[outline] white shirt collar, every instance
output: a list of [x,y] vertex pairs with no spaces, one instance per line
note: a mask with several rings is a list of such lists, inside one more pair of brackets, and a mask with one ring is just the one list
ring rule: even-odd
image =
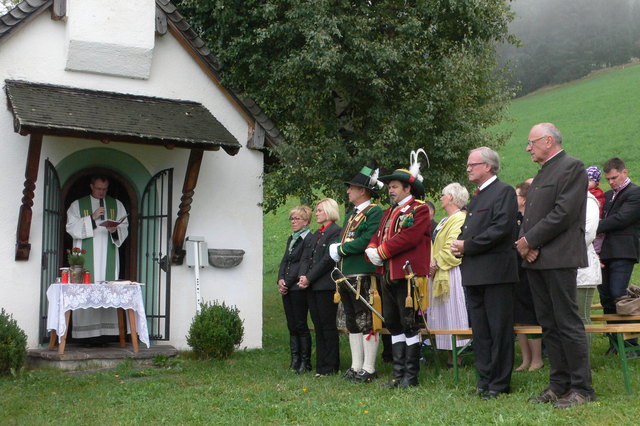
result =
[[356,205],[356,210],[358,213],[363,211],[367,206],[371,204],[371,200],[368,200],[362,203],[357,206]]
[[497,179],[497,175],[493,175],[492,177],[487,180],[480,186],[478,188],[480,191],[487,187],[489,185],[494,181]]
[[406,197],[397,204],[400,206],[406,204],[413,196],[411,195],[409,195]]

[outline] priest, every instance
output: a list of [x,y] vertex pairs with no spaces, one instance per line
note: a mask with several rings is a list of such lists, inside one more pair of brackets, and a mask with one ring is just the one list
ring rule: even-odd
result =
[[[73,246],[86,250],[85,261],[85,269],[91,272],[92,282],[114,280],[119,278],[119,260],[118,249],[128,237],[128,227],[127,212],[121,202],[107,195],[109,184],[108,178],[104,176],[93,176],[89,187],[92,193],[73,202],[67,211],[67,219],[66,230],[73,239]],[[103,335],[119,335],[116,312],[115,308],[83,309],[73,311],[73,338],[85,338]]]

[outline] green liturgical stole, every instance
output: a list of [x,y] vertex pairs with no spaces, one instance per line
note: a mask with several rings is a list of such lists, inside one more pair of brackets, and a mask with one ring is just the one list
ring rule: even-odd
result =
[[[107,256],[105,276],[105,280],[115,280],[116,245],[112,241],[110,236],[107,236]],[[93,247],[94,237],[83,239],[82,244],[82,249],[86,250],[84,269],[90,271],[92,279],[95,280],[94,259],[93,255],[94,249]],[[105,199],[105,216],[107,220],[118,220],[117,215],[117,204],[114,198],[107,196]],[[90,195],[79,199],[79,204],[80,214],[82,217],[89,216],[93,213]]]

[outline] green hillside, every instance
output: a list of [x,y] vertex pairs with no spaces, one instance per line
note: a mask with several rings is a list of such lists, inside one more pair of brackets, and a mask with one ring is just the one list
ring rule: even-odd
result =
[[[609,157],[618,156],[626,162],[632,180],[640,181],[640,65],[635,64],[602,72],[568,84],[540,91],[512,102],[508,113],[510,120],[492,129],[502,132],[507,132],[512,135],[505,146],[500,149],[503,166],[501,177],[503,181],[514,184],[535,175],[538,168],[525,150],[528,133],[533,124],[546,121],[553,122],[560,129],[564,140],[563,144],[568,153],[579,158],[588,166],[594,164],[601,166]],[[604,180],[600,184],[606,192],[609,188]]]

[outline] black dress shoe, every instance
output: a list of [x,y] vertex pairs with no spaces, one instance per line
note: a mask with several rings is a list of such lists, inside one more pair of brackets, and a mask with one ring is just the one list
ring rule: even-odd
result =
[[488,389],[479,387],[476,387],[474,391],[471,392],[471,395],[479,396],[481,397],[488,392]]
[[365,370],[360,370],[352,380],[355,383],[369,383],[375,379],[377,378],[377,374],[375,372],[371,373],[370,373]]
[[500,395],[510,393],[507,391],[500,391],[490,390],[480,397],[484,400],[489,400],[498,398]]
[[345,371],[344,375],[342,377],[345,379],[349,380],[353,380],[357,373],[353,368],[349,368],[349,369]]

